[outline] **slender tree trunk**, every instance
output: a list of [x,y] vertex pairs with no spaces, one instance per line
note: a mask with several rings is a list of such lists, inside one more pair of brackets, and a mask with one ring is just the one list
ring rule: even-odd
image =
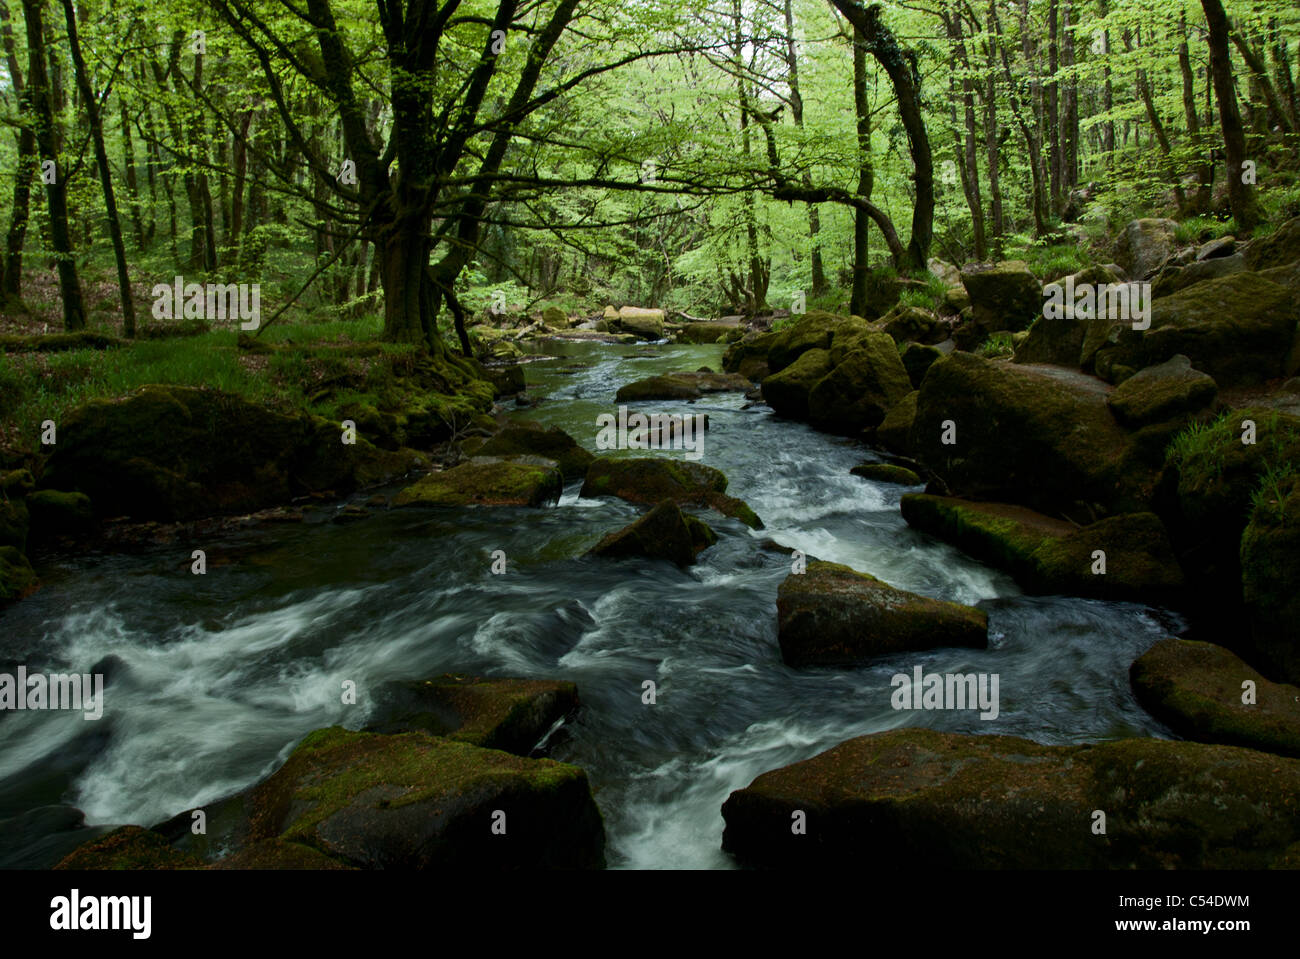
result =
[[[786,33],[786,56],[792,116],[796,129],[803,131],[803,104],[798,77],[798,64],[792,4],[792,0],[785,0],[783,9]],[[827,285],[819,236],[820,232],[820,222],[817,204],[809,202],[807,206],[809,225],[812,295],[819,296],[825,292]],[[803,175],[803,184],[806,189],[812,189],[811,172],[805,171]]]
[[1212,169],[1208,161],[1195,101],[1195,84],[1186,37],[1187,31],[1186,18],[1184,13],[1180,21],[1180,42],[1178,54],[1181,77],[1184,112],[1190,141],[1196,147],[1199,158],[1196,169],[1198,184],[1196,192],[1188,208],[1190,215],[1202,215],[1209,211],[1212,200]]
[[86,325],[85,309],[68,227],[67,194],[65,171],[57,168],[60,146],[60,134],[56,125],[51,82],[47,69],[43,16],[43,0],[22,0],[27,31],[29,57],[28,74],[28,88],[36,125],[36,139],[42,162],[54,162],[54,174],[45,185],[52,244],[56,254],[65,329],[69,331],[82,330]]
[[997,38],[992,31],[992,14],[994,0],[989,0],[990,17],[987,38],[987,62],[985,104],[985,144],[990,192],[990,216],[992,223],[992,246],[995,257],[1001,259],[1003,251],[1003,237],[1005,232],[1003,200],[1000,184],[997,109],[997,85],[996,80]]
[[947,32],[955,44],[957,62],[961,69],[960,96],[954,98],[954,103],[959,99],[963,107],[964,134],[958,137],[958,149],[963,189],[972,221],[974,258],[981,262],[987,257],[987,243],[978,168],[976,138],[976,119],[974,103],[973,84],[970,73],[970,65],[961,26],[960,14],[955,13],[945,17]]
[[31,185],[38,169],[37,144],[34,130],[35,122],[33,108],[16,52],[10,13],[4,0],[0,0],[0,27],[12,86],[17,97],[21,125],[17,137],[17,151],[10,225],[7,233],[3,281],[0,285],[0,300],[20,298],[24,246],[30,207]]
[[[866,51],[859,27],[853,26],[853,88],[855,109],[858,158],[858,178],[856,192],[858,196],[869,200],[874,187],[874,172],[871,160],[871,128],[870,105],[867,92]],[[859,208],[854,212],[853,251],[853,279],[851,291],[850,314],[869,318],[870,275],[869,246],[871,220],[865,211]]]
[[71,0],[62,0],[68,34],[68,42],[78,89],[88,118],[105,204],[106,217],[116,263],[124,333],[127,338],[135,337],[135,312],[120,221],[112,183],[112,174],[104,141],[102,123],[97,94],[92,88],[79,40],[75,11]]
[[1243,182],[1243,167],[1245,160],[1245,138],[1234,90],[1229,46],[1230,30],[1227,16],[1220,0],[1201,0],[1209,30],[1210,70],[1219,107],[1220,123],[1227,161],[1229,198],[1237,229],[1243,235],[1249,235],[1261,221],[1262,216],[1253,184]]

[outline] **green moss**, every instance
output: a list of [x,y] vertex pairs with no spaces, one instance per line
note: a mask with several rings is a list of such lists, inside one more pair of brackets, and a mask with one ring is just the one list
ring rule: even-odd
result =
[[557,465],[552,461],[526,462],[524,458],[500,459],[484,457],[422,478],[397,494],[393,501],[394,507],[417,506],[496,505],[541,506],[558,500],[562,492],[563,480]]
[[137,826],[123,826],[80,846],[53,868],[60,870],[165,870],[198,868],[202,866],[201,860],[173,849],[161,835]]

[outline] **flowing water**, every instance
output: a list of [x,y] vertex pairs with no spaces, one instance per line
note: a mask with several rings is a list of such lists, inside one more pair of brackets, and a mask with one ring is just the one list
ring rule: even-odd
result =
[[[0,671],[104,671],[108,676],[104,719],[87,723],[79,713],[17,712],[0,715],[0,820],[61,802],[80,808],[89,823],[153,823],[228,795],[273,771],[306,732],[335,723],[358,729],[367,721],[367,691],[386,681],[456,672],[574,680],[585,707],[550,754],[586,768],[606,823],[611,867],[727,868],[733,864],[721,850],[721,802],[762,772],[804,759],[855,736],[911,724],[958,732],[1012,734],[1054,744],[1168,733],[1135,704],[1126,673],[1132,660],[1180,624],[1168,613],[1132,604],[1022,595],[1009,578],[906,526],[897,507],[904,489],[851,477],[850,467],[875,456],[855,442],[819,433],[725,393],[696,403],[651,403],[646,411],[710,414],[701,461],[728,474],[730,494],[746,499],[767,525],[761,532],[705,511],[720,540],[688,571],[653,561],[598,561],[581,557],[603,534],[631,522],[642,511],[619,500],[585,500],[571,483],[557,507],[539,510],[492,508],[381,511],[359,522],[274,525],[141,551],[56,558],[39,593],[0,614]],[[990,647],[889,655],[858,669],[792,669],[783,664],[777,643],[775,598],[792,561],[765,540],[848,565],[910,591],[979,606],[989,613]],[[719,366],[720,346],[618,346],[563,342],[526,367],[530,392],[546,399],[520,415],[561,426],[594,452],[597,414],[614,411],[617,386],[654,373]],[[919,665],[927,672],[991,672],[1000,676],[1000,714],[988,722],[973,711],[895,711],[890,677]],[[36,842],[49,815],[24,820],[24,843]],[[207,575],[189,572],[193,548],[208,552]],[[358,684],[358,705],[342,705],[340,689],[347,679]],[[507,572],[493,576],[490,557],[500,548],[507,556]],[[656,703],[642,703],[646,680],[656,683]]]

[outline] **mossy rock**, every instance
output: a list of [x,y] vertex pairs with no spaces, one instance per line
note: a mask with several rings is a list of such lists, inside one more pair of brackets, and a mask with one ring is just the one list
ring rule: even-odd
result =
[[1241,543],[1242,596],[1249,617],[1250,635],[1246,646],[1255,661],[1271,675],[1300,685],[1300,560],[1300,476],[1291,474],[1275,484],[1266,483],[1257,498]]
[[121,827],[80,846],[53,867],[57,870],[109,870],[113,871],[194,869],[202,867],[203,863],[198,859],[175,849],[159,834],[135,825]]
[[[857,347],[842,357],[813,387],[807,398],[808,418],[819,428],[851,436],[881,423],[892,406],[912,391],[912,385],[893,340],[885,333],[867,332],[856,339]],[[769,396],[768,380],[764,382],[764,396]]]
[[810,399],[813,388],[831,371],[830,352],[822,348],[813,348],[804,352],[780,371],[766,377],[762,382],[762,397],[778,415],[799,420],[809,419]]
[[733,373],[717,373],[697,371],[663,374],[650,377],[620,387],[616,395],[616,403],[656,400],[697,400],[708,394],[722,392],[748,392],[753,386],[746,377]]
[[1098,349],[1094,362],[1097,373],[1117,383],[1120,378],[1114,371],[1124,368],[1138,370],[1164,362],[1178,354],[1186,355],[1197,369],[1211,376],[1220,387],[1255,385],[1284,374],[1286,358],[1295,334],[1297,323],[1292,292],[1253,273],[1241,273],[1203,282],[1153,302],[1148,330],[1132,330],[1131,322],[1114,325],[1107,337],[1112,341]]
[[939,327],[938,318],[930,311],[918,307],[899,304],[880,319],[885,333],[900,345],[907,342],[926,343],[931,341]]
[[1042,286],[1024,261],[1013,260],[986,264],[970,264],[960,271],[961,280],[970,298],[975,324],[987,330],[1003,330],[1014,332],[1026,329],[1043,310]]
[[707,524],[682,512],[676,502],[669,500],[661,503],[628,526],[607,535],[589,551],[589,555],[617,559],[633,557],[667,560],[683,567],[695,564],[699,552],[716,543],[718,537]]
[[1138,462],[1128,433],[1114,420],[1106,401],[1108,386],[1082,374],[1054,367],[1027,366],[989,360],[958,351],[933,364],[922,382],[911,438],[914,457],[924,463],[953,494],[977,500],[1012,502],[1051,514],[1080,518],[1148,509],[1159,471]]
[[909,341],[900,352],[900,359],[914,389],[918,389],[923,379],[925,374],[933,363],[943,357],[945,353],[937,347]]
[[[1017,345],[1013,362],[1032,364],[1051,364],[1074,368],[1081,368],[1085,337],[1090,326],[1090,321],[1077,315],[1072,319],[1064,317],[1049,319],[1041,311],[1028,330],[1028,335]],[[1095,288],[1120,282],[1119,277],[1105,266],[1095,265],[1073,274],[1073,283],[1076,290],[1087,284]],[[1063,302],[1067,277],[1056,282],[1063,288],[1059,294]],[[1045,289],[1043,299],[1044,311],[1048,301]]]
[[1213,378],[1192,368],[1187,356],[1177,355],[1162,363],[1142,370],[1122,382],[1106,399],[1119,422],[1131,429],[1174,420],[1184,421],[1193,414],[1212,405],[1219,391]]
[[23,597],[33,590],[37,584],[37,578],[35,573],[23,552],[14,546],[4,545],[0,547],[0,602],[9,602]]
[[840,564],[817,561],[808,564],[804,573],[791,573],[778,590],[778,636],[784,662],[792,666],[848,666],[865,664],[877,655],[947,646],[987,647],[987,614],[980,610],[911,593]]
[[[951,734],[919,728],[906,728],[855,738],[806,761],[765,773],[725,801],[723,847],[745,864],[764,867],[853,868],[866,861],[888,862],[921,872],[941,863],[948,869],[1264,869],[1284,858],[1300,837],[1300,761],[1235,747],[1150,739],[1127,739],[1091,745],[1048,746],[1011,736]],[[796,809],[806,814],[806,835],[793,835],[789,824]],[[1096,809],[1106,814],[1106,834],[1092,833]]]
[[446,470],[423,477],[399,492],[393,500],[393,507],[428,506],[461,506],[472,505],[541,507],[558,501],[563,490],[563,476],[557,463],[552,460],[534,457],[517,457],[510,459],[495,457],[475,457],[467,462]]
[[34,491],[36,486],[35,480],[29,469],[19,468],[7,472],[0,477],[0,494],[7,498],[22,498]]
[[898,455],[910,456],[912,451],[911,436],[916,415],[919,391],[914,390],[902,398],[889,410],[884,419],[874,432],[874,442],[881,447]]
[[746,503],[725,493],[728,483],[726,476],[721,471],[698,463],[658,457],[614,458],[598,457],[589,467],[580,495],[584,497],[614,496],[630,502],[655,505],[666,500],[712,508],[724,515],[735,517],[752,528],[762,528],[762,522]]
[[25,551],[30,527],[30,513],[25,499],[0,499],[0,546],[11,546],[21,551]]
[[[1121,514],[1081,528],[1022,507],[1003,503],[977,502],[924,494],[905,494],[900,505],[908,524],[952,544],[974,557],[1011,573],[1026,591],[1032,594],[1059,594],[1166,605],[1181,605],[1184,599],[1184,576],[1160,518],[1151,513]],[[1104,553],[1104,573],[1100,571],[1098,551]]]
[[[1160,641],[1131,665],[1130,676],[1135,694],[1144,708],[1180,735],[1195,741],[1239,746],[1300,758],[1300,687],[1270,682],[1228,649],[1216,645],[1170,638]],[[1243,682],[1255,683],[1255,703],[1243,704]]]
[[1249,269],[1257,271],[1281,267],[1300,262],[1300,217],[1287,220],[1270,235],[1252,240],[1245,248],[1244,255]]
[[43,489],[29,495],[26,500],[31,517],[33,537],[41,540],[53,537],[83,537],[92,534],[96,528],[96,522],[90,498],[82,493]]
[[355,867],[303,844],[274,839],[254,843],[208,865],[208,869],[221,871],[230,870],[284,871],[322,871],[355,870]]
[[94,400],[70,412],[60,425],[58,443],[48,461],[42,483],[47,487],[86,493],[101,515],[167,521],[252,511],[285,502],[295,496],[330,491],[340,495],[401,475],[413,467],[412,453],[381,450],[359,435],[354,445],[344,445],[341,425],[304,414],[285,415],[232,394],[199,388],[154,385],[142,387],[125,398]]
[[367,731],[387,734],[421,731],[477,746],[526,756],[556,722],[575,713],[580,708],[576,684],[563,681],[481,677],[447,673],[432,679],[385,684],[376,694],[377,706]]
[[492,385],[496,399],[525,392],[526,388],[525,374],[522,365],[514,363],[506,365],[484,366],[484,374]]
[[[604,833],[601,816],[591,796],[585,772],[576,767],[544,759],[534,760],[416,732],[393,735],[368,734],[332,727],[311,733],[298,745],[283,767],[251,791],[250,838],[300,843],[353,866],[370,869],[455,870],[603,868]],[[505,835],[494,832],[493,825],[504,822]]]
[[570,322],[567,314],[560,307],[551,306],[544,310],[542,316],[542,321],[545,326],[551,329],[562,330],[569,328]]
[[588,451],[580,446],[573,437],[558,427],[544,428],[530,421],[520,421],[506,426],[490,438],[477,449],[475,455],[482,456],[505,456],[533,455],[553,460],[557,463],[566,482],[582,477],[595,457]]
[[884,483],[908,486],[920,485],[923,481],[920,476],[908,468],[888,463],[865,463],[851,468],[851,474],[872,481]]
[[676,336],[676,341],[680,343],[693,344],[710,344],[724,340],[738,331],[738,327],[729,324],[701,322],[692,322],[684,325]]

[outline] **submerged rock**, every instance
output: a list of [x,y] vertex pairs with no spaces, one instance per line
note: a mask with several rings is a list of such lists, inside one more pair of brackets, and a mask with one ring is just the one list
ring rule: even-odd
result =
[[987,647],[987,614],[980,610],[907,592],[843,565],[825,562],[811,562],[804,573],[792,574],[783,581],[778,593],[778,635],[784,661],[791,666],[861,665],[877,655],[946,646]]
[[660,457],[612,458],[600,457],[593,461],[588,470],[580,495],[584,497],[615,496],[631,502],[654,505],[666,500],[709,507],[725,515],[737,518],[752,528],[762,528],[762,522],[742,500],[724,495],[729,481],[721,471],[695,462]]
[[851,468],[851,474],[872,481],[909,486],[920,485],[923,481],[920,476],[912,470],[895,464],[883,463],[865,463]]
[[389,683],[376,692],[377,710],[366,731],[389,734],[419,730],[469,744],[526,756],[556,722],[572,714],[580,707],[576,685],[565,681],[499,678],[446,674],[427,680]]
[[528,868],[540,869],[601,868],[605,864],[603,823],[582,769],[545,759],[533,760],[415,732],[392,735],[367,734],[334,727],[309,734],[297,747],[283,767],[252,791],[251,840],[278,839],[301,844],[356,867],[418,870]]
[[639,557],[668,560],[684,567],[695,563],[698,553],[717,542],[717,536],[707,524],[682,512],[675,501],[670,500],[659,503],[648,513],[623,529],[607,534],[588,554],[609,558]]
[[[1083,746],[1046,746],[1011,736],[954,734],[907,728],[855,738],[808,760],[760,775],[746,788],[733,792],[721,809],[726,823],[722,847],[747,865],[859,868],[863,862],[886,862],[900,868],[1013,869],[1262,869],[1279,861],[1300,838],[1300,761],[1240,748],[1150,739],[1129,739]],[[792,815],[802,810],[806,818],[806,834],[792,832]],[[1097,811],[1105,815],[1105,834],[1093,832]]]
[[[1180,735],[1197,741],[1241,746],[1300,758],[1300,687],[1272,683],[1227,649],[1216,645],[1170,638],[1157,643],[1131,665],[1130,676],[1136,697],[1145,709]],[[1244,685],[1248,681],[1254,684],[1253,696],[1246,697]]]
[[535,457],[518,457],[510,459],[491,457],[478,457],[450,469],[426,476],[399,492],[393,500],[393,507],[426,506],[454,506],[475,505],[540,507],[558,501],[563,491],[563,478],[558,464],[552,460]]

